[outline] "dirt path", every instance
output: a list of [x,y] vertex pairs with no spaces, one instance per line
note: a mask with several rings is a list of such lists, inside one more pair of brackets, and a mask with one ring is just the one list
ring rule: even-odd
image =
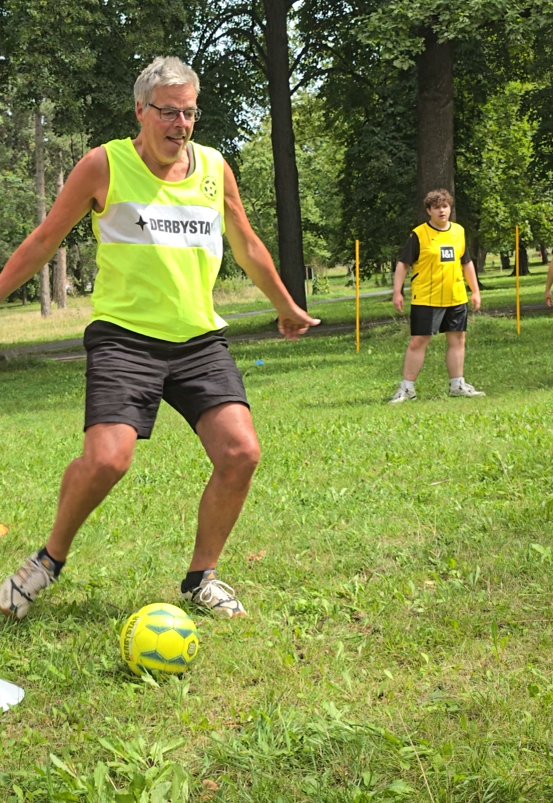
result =
[[[83,347],[82,338],[75,338],[12,348],[0,352],[0,360],[9,360],[28,355],[35,355],[58,361],[66,361],[83,360],[86,355]],[[305,337],[321,337],[346,333],[355,331],[355,323],[345,323],[341,324],[324,324],[310,329]],[[228,342],[243,342],[267,339],[278,339],[282,336],[276,331],[227,336]],[[542,303],[521,305],[521,314],[531,315],[538,314],[551,314],[551,310]],[[389,318],[378,320],[362,322],[360,328],[364,330],[376,327],[384,326],[407,320],[406,316],[402,318]],[[516,311],[514,306],[493,309],[487,309],[478,314],[494,317],[513,317]],[[241,314],[234,316],[226,316],[230,318],[260,314],[259,312]],[[345,299],[327,299],[328,302],[336,301]],[[264,314],[271,310],[263,310]],[[379,295],[389,291],[382,291]]]

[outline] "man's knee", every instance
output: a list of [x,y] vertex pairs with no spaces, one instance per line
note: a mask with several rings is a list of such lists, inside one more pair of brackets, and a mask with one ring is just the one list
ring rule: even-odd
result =
[[96,450],[91,454],[85,455],[85,465],[90,475],[95,479],[108,481],[112,484],[117,483],[127,472],[132,462],[132,451],[122,450],[111,450],[107,448],[102,450]]
[[431,336],[412,335],[409,344],[409,349],[416,351],[425,350],[431,340]]
[[260,449],[256,437],[248,437],[228,445],[218,456],[214,463],[215,469],[226,476],[229,481],[239,481],[249,480],[253,474],[259,462],[260,456]]
[[466,332],[448,332],[447,334],[448,348],[459,348],[464,347],[465,343],[466,336]]

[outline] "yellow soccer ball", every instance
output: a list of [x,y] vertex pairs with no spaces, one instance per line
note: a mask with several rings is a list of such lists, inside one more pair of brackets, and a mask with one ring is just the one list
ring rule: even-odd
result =
[[121,654],[133,673],[139,675],[144,670],[154,670],[170,673],[182,673],[197,655],[199,644],[196,628],[194,623],[185,612],[176,606],[164,603],[154,603],[145,606],[128,618],[121,632],[120,639]]

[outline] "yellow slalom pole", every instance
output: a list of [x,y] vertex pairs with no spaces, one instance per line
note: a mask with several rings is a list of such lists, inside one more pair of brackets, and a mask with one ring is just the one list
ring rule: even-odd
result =
[[516,310],[517,330],[517,334],[520,334],[520,276],[519,253],[519,226],[515,225],[515,264],[516,286]]
[[356,295],[356,352],[359,353],[360,349],[360,288],[359,265],[359,240],[355,240],[355,273]]

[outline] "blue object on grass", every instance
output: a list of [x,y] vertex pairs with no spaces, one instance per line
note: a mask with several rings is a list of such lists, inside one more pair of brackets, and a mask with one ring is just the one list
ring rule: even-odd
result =
[[258,360],[254,363],[257,365],[264,365],[264,361],[262,360]]

